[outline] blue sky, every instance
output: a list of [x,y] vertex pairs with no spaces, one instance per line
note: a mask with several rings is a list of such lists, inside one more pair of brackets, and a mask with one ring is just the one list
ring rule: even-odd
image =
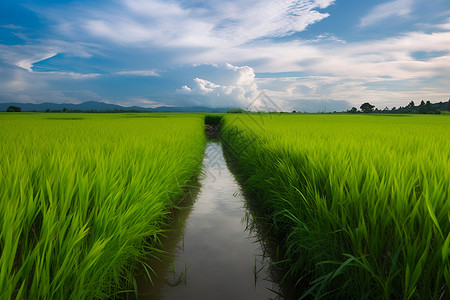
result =
[[1,0],[0,5],[0,102],[32,102],[80,103],[93,100],[129,106],[134,105],[149,107],[202,105],[216,107],[257,107],[257,96],[263,91],[280,110],[319,111],[342,110],[368,101],[380,108],[405,105],[410,101],[429,100],[433,102],[448,101],[450,94],[450,0],[400,0],[388,1],[312,0],[278,1],[266,0],[230,1],[146,0],[37,1]]

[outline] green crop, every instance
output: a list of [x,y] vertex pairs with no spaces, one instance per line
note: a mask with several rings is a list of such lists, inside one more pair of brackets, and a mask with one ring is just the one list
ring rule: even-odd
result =
[[317,115],[227,115],[224,119],[221,135],[228,150],[236,160],[244,176],[245,188],[253,194],[271,223],[276,234],[285,238],[284,249],[289,266],[287,277],[294,278],[304,297],[411,299],[441,299],[450,297],[450,137],[450,119],[446,116],[405,116]]
[[176,206],[175,201],[192,178],[199,174],[205,143],[203,118],[199,116],[170,117],[162,114],[26,114],[14,115],[0,114],[0,149],[1,153],[0,180],[0,299],[71,299],[102,298],[113,295],[125,287],[132,286],[134,270],[144,255],[156,253],[160,236],[169,211]]

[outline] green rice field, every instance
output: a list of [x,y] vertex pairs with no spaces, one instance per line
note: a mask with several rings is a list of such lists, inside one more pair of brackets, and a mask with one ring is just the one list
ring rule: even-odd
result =
[[[236,165],[241,183],[258,207],[276,239],[280,265],[287,267],[283,280],[294,282],[299,298],[354,299],[449,299],[450,293],[450,116],[390,115],[222,114],[206,118],[215,124],[221,120],[220,136],[225,149]],[[133,297],[136,290],[136,268],[146,269],[150,278],[156,275],[145,261],[161,251],[160,238],[164,233],[170,215],[191,183],[200,174],[206,141],[205,133],[205,116],[200,114],[125,113],[117,114],[51,113],[1,113],[0,121],[0,299],[96,299]]]
[[3,114],[0,118],[0,299],[87,299],[123,296],[127,289],[133,293],[134,273],[137,266],[144,266],[151,275],[151,266],[145,266],[141,257],[157,253],[159,237],[162,232],[168,213],[174,208],[189,182],[200,173],[205,143],[203,117],[196,115],[135,114]]
[[445,116],[333,115],[236,115],[226,115],[223,121],[221,135],[228,151],[235,160],[243,177],[244,186],[253,196],[269,221],[275,234],[283,240],[282,249],[285,254],[285,263],[289,268],[285,278],[293,278],[304,298],[360,299],[449,299],[450,292],[450,118]]

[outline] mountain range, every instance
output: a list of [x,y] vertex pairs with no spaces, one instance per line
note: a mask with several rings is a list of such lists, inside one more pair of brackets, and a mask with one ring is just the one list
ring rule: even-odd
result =
[[104,102],[89,101],[79,104],[66,103],[60,104],[47,102],[38,104],[28,103],[0,103],[0,111],[6,111],[9,106],[13,106],[20,107],[22,112],[34,112],[57,111],[61,111],[65,108],[70,111],[94,112],[115,111],[128,111],[151,112],[225,112],[230,108],[215,108],[199,106],[191,107],[174,107],[164,106],[153,108],[147,108],[136,106],[127,107],[113,104],[104,103]]

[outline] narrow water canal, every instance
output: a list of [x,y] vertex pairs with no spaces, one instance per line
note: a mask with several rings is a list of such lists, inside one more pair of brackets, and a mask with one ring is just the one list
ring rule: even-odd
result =
[[220,143],[211,142],[207,145],[204,163],[204,175],[200,182],[201,186],[194,203],[183,208],[177,217],[182,226],[172,229],[168,238],[163,241],[165,251],[170,252],[161,263],[156,267],[157,277],[154,281],[154,286],[147,280],[141,278],[138,283],[139,299],[276,299],[279,288],[270,278],[268,267],[271,258],[264,257],[262,248],[257,236],[248,229],[249,214],[245,207],[245,200],[241,193],[239,186],[230,172],[225,161]]

